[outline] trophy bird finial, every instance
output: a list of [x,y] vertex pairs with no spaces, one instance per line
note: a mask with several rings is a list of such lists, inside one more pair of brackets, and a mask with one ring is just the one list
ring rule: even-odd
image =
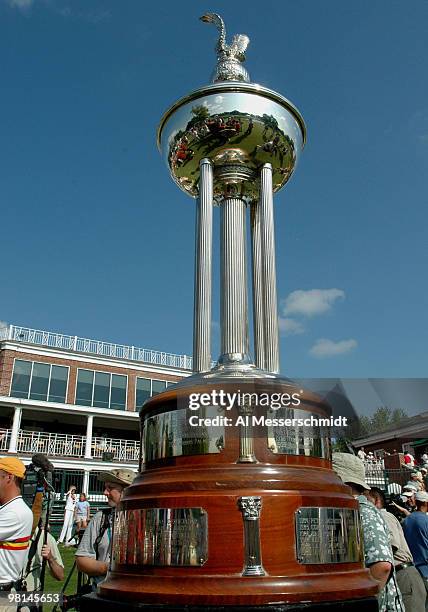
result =
[[217,65],[212,76],[212,82],[231,81],[237,81],[250,82],[249,74],[242,64],[245,60],[245,51],[250,41],[249,37],[243,34],[234,35],[230,46],[226,41],[226,30],[224,22],[220,15],[213,13],[206,13],[199,18],[206,23],[212,23],[216,26],[219,33],[219,37],[215,48],[217,55]]

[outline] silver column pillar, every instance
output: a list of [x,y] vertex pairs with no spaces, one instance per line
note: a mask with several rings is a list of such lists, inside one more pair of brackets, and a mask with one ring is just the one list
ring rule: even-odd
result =
[[195,287],[194,310],[193,359],[193,372],[200,372],[209,370],[211,365],[211,313],[212,291],[212,250],[213,184],[213,168],[210,160],[205,158],[200,161],[200,172],[199,195],[197,202],[196,219],[195,258]]
[[260,210],[263,274],[263,308],[264,332],[265,370],[272,372],[279,372],[279,347],[277,301],[276,282],[275,248],[274,229],[273,202],[272,168],[271,164],[267,163],[262,167],[260,179]]
[[264,323],[263,308],[263,273],[262,252],[261,235],[260,206],[257,202],[251,203],[251,231],[252,253],[252,284],[253,306],[253,319],[254,341],[255,365],[261,369],[265,369]]
[[224,199],[221,205],[221,274],[220,283],[221,305],[221,356],[218,363],[223,363],[249,360],[247,285],[246,262],[246,235],[245,228],[246,206],[244,201],[237,197],[229,197]]

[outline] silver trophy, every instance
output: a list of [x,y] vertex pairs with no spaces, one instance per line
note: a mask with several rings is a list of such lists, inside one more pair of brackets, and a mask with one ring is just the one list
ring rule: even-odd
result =
[[[249,40],[246,35],[236,35],[228,45],[223,19],[209,12],[200,19],[216,26],[220,34],[216,45],[217,63],[210,83],[176,102],[163,116],[158,131],[158,144],[175,183],[196,200],[196,239],[193,374],[145,402],[141,410],[141,448],[139,476],[126,490],[117,510],[110,572],[97,591],[105,612],[117,610],[120,601],[123,610],[186,610],[198,612],[207,604],[211,610],[264,610],[271,605],[275,611],[320,609],[317,602],[327,602],[330,610],[343,610],[343,600],[354,601],[349,610],[377,610],[377,601],[371,596],[372,608],[360,599],[377,591],[361,563],[361,544],[356,503],[330,469],[329,407],[318,397],[280,376],[275,260],[273,195],[290,179],[305,141],[305,124],[298,110],[280,94],[251,82],[243,64]],[[215,364],[211,363],[211,334],[213,207],[220,207],[221,305],[221,355]],[[251,222],[252,278],[254,325],[254,360],[250,357],[247,270],[247,211]],[[326,416],[327,425],[300,425],[300,420]],[[225,393],[240,400],[229,407],[216,401]],[[278,396],[297,400],[286,407],[275,406]],[[275,425],[272,415],[293,420],[291,425]],[[191,405],[199,396],[201,405]]]
[[[221,217],[221,353],[216,370],[260,375],[261,371],[275,373],[279,372],[279,355],[273,207],[273,194],[283,187],[292,175],[305,142],[306,130],[302,116],[293,104],[278,93],[249,81],[248,73],[242,64],[249,39],[246,35],[234,35],[231,45],[227,44],[224,22],[219,15],[208,13],[201,17],[202,21],[215,24],[220,32],[216,48],[217,64],[212,77],[213,84],[198,89],[175,103],[163,116],[158,131],[158,144],[173,179],[182,190],[197,199],[193,372],[207,372],[211,370],[212,223],[213,205],[219,205]],[[251,210],[252,281],[254,312],[254,364],[249,355],[247,285],[246,210]]]

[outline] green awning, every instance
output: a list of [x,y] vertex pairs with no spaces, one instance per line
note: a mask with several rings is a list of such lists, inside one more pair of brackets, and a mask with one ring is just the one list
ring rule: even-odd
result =
[[417,440],[411,443],[411,446],[415,447],[416,446],[421,446],[427,444],[428,444],[428,438],[423,439]]

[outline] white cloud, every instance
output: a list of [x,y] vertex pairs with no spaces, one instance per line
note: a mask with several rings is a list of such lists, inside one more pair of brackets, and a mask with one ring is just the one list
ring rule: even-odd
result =
[[8,323],[5,321],[0,320],[0,329],[7,327],[8,327]]
[[280,331],[287,335],[295,335],[304,333],[305,329],[303,325],[299,322],[294,319],[288,317],[284,318],[279,317],[278,322]]
[[309,352],[311,355],[317,358],[321,358],[345,354],[349,352],[357,347],[357,341],[354,339],[343,340],[336,342],[329,339],[318,339],[315,343],[311,348]]
[[336,300],[345,298],[345,294],[343,290],[334,288],[330,289],[296,290],[289,294],[286,299],[282,301],[283,313],[285,315],[295,314],[307,317],[312,317],[318,315],[323,314],[331,309]]

